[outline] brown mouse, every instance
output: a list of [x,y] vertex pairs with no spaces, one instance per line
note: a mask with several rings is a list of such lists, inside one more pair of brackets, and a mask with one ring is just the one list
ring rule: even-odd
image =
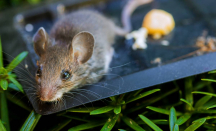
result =
[[124,36],[126,34],[131,30],[130,21],[130,15],[139,5],[146,4],[153,0],[130,0],[123,10],[122,15],[122,20],[124,28],[117,27],[114,22],[95,11],[83,10],[73,12],[65,16],[56,22],[52,28],[49,36],[43,27],[40,28],[33,37],[34,49],[36,53],[40,58],[40,59],[37,63],[38,68],[36,72],[37,92],[38,97],[41,101],[50,102],[57,101],[61,99],[64,93],[69,92],[69,91],[83,86],[86,84],[91,84],[97,82],[101,79],[104,74],[108,72],[110,62],[111,62],[114,50],[112,46],[114,42],[116,35]]

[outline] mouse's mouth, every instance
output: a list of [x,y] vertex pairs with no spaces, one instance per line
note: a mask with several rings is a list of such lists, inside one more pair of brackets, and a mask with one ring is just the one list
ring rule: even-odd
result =
[[61,98],[53,99],[44,99],[40,97],[40,99],[42,102],[49,103],[55,103],[61,100],[59,99]]
[[61,97],[58,97],[46,98],[47,97],[43,98],[45,97],[40,97],[40,99],[42,102],[51,103],[55,103],[61,101]]
[[63,93],[59,92],[54,92],[51,90],[41,90],[40,93],[39,97],[40,101],[45,102],[51,103],[61,101]]

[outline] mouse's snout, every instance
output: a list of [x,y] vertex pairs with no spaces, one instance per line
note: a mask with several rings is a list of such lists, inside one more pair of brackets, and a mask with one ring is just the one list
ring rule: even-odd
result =
[[56,90],[52,88],[53,89],[45,88],[41,88],[40,91],[39,99],[42,101],[49,102],[56,101],[58,99],[60,98],[56,95]]

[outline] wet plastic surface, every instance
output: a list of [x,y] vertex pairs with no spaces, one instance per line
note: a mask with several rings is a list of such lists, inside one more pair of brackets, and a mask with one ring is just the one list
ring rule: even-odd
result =
[[[149,37],[147,42],[149,47],[145,50],[139,50],[135,51],[131,50],[131,41],[126,41],[122,38],[117,38],[114,48],[115,48],[115,53],[111,64],[109,73],[104,78],[101,82],[84,88],[89,91],[88,93],[84,92],[81,94],[74,94],[73,98],[70,97],[66,98],[66,103],[60,105],[56,107],[53,103],[40,103],[34,100],[36,99],[30,94],[35,92],[28,89],[28,85],[24,88],[35,110],[41,114],[49,114],[94,101],[111,96],[140,89],[178,79],[216,69],[216,62],[209,60],[215,59],[216,54],[212,53],[175,62],[171,61],[174,59],[187,54],[198,49],[193,47],[198,37],[202,34],[204,30],[208,30],[208,35],[213,35],[215,30],[209,27],[209,22],[199,16],[197,12],[193,10],[197,5],[190,7],[195,4],[193,0],[187,2],[180,0],[157,0],[150,4],[139,7],[134,13],[131,18],[132,20],[133,29],[137,29],[141,26],[143,18],[147,12],[154,8],[164,9],[173,15],[176,22],[176,26],[173,32],[167,36],[159,40],[154,40]],[[53,5],[37,8],[19,15],[15,16],[15,25],[26,43],[27,50],[30,52],[28,64],[32,73],[34,73],[36,61],[38,58],[34,52],[31,41],[32,37],[38,28],[42,26],[49,32],[54,22],[58,19],[59,15],[57,9],[58,4],[53,4]],[[118,0],[113,0],[106,3],[95,0],[91,6],[87,0],[76,2],[65,1],[66,11],[67,13],[75,10],[79,8],[90,9],[97,10],[111,19],[118,25],[120,25],[120,19],[121,11],[126,1]],[[158,57],[162,58],[162,63],[168,63],[168,64],[161,66],[150,62]],[[160,45],[163,40],[169,41],[169,46]],[[34,29],[31,31],[26,31],[27,25],[31,25]],[[18,19],[23,16],[22,22]]]

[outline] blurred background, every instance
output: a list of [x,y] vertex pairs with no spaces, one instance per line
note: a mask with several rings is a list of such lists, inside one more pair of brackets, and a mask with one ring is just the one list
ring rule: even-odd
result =
[[32,5],[37,4],[41,2],[48,1],[55,1],[53,0],[1,0],[0,3],[0,8],[1,12],[3,10],[5,10],[9,8],[17,7],[18,6],[31,4]]

